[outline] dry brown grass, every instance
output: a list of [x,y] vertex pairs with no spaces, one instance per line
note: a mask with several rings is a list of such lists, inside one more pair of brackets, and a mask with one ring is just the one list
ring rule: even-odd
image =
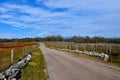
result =
[[24,43],[19,43],[10,45],[6,46],[8,45],[2,46],[0,46],[0,71],[4,70],[5,69],[12,64],[11,61],[11,49],[14,49],[14,60],[13,58],[14,62],[16,62],[26,54],[31,53],[33,50],[33,45],[35,45],[35,43],[29,43],[31,42],[26,43],[28,42],[22,42]]

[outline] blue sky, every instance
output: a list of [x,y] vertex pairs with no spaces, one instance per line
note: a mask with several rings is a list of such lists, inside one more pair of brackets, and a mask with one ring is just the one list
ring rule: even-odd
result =
[[13,38],[32,37],[43,37],[51,35],[60,35],[65,37],[69,37],[74,35],[83,36],[87,36],[94,37],[92,36],[112,37],[120,37],[120,4],[119,6],[120,0],[0,0],[0,38]]

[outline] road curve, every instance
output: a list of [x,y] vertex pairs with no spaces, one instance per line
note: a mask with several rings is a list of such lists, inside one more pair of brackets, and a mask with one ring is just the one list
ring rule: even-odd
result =
[[65,54],[65,52],[58,51],[53,49],[46,48],[43,43],[42,45],[42,42],[40,47],[43,53],[47,64],[48,74],[50,78],[50,80],[120,80],[120,68],[111,66],[106,64],[101,63],[93,61],[93,60],[86,59],[78,57],[70,56],[72,55]]

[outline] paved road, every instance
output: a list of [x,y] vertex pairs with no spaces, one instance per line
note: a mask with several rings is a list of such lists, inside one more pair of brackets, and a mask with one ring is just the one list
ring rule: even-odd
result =
[[72,56],[68,54],[67,54],[64,52],[59,51],[51,49],[45,47],[42,43],[40,47],[43,52],[44,55],[46,60],[48,72],[50,79],[51,80],[120,80],[120,68],[116,67],[115,67],[101,63],[97,62],[87,59]]

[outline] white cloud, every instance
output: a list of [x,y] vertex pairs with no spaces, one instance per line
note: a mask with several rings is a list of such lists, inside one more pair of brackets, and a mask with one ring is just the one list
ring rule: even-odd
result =
[[0,38],[14,38],[12,37],[16,38],[14,37],[20,37],[17,35],[12,33],[4,32],[5,33],[0,33]]
[[[39,6],[40,7],[34,7],[30,5],[26,5],[10,4],[7,3],[0,6],[0,23],[3,23],[11,25],[18,28],[31,28],[37,31],[38,33],[40,30],[43,31],[36,35],[41,35],[41,36],[53,34],[62,34],[69,35],[76,34],[91,35],[89,34],[93,35],[94,33],[94,31],[96,31],[100,29],[101,31],[108,30],[113,29],[111,28],[119,29],[118,25],[119,26],[120,25],[118,22],[120,19],[119,14],[120,9],[119,5],[120,1],[118,0],[111,1],[107,0],[102,1],[94,0],[44,0],[46,1],[41,0],[37,0],[37,2],[43,2],[44,6],[46,6],[50,8],[69,8],[69,10],[64,12],[52,12],[48,10],[43,9]],[[105,27],[103,28],[101,30],[101,27]],[[108,33],[110,32],[106,32],[106,34]],[[26,35],[27,36],[30,34]],[[115,24],[117,25],[114,25]]]
[[[43,30],[44,36],[46,33],[47,32],[52,33],[55,29],[58,32],[64,29],[60,29],[57,27],[63,27],[68,24],[70,23],[66,23],[68,20],[68,19],[64,19],[64,16],[68,16],[68,18],[70,19],[68,15],[70,13],[52,13],[42,10],[38,8],[36,8],[29,6],[23,5],[21,8],[21,5],[5,4],[4,5],[2,8],[6,9],[6,13],[5,11],[3,15],[2,13],[1,16],[0,22],[3,23],[11,25],[18,28],[32,28],[36,30]],[[21,14],[19,15],[12,15],[17,13],[17,14]],[[62,18],[63,16],[63,19],[58,19],[61,18]],[[41,34],[43,35],[42,32]]]
[[111,0],[113,1],[107,0],[101,0],[103,1],[99,0],[50,0],[44,4],[48,5],[46,6],[55,7],[67,7],[77,9],[81,9],[79,10],[83,9],[81,10],[85,9],[90,10],[88,9],[93,10],[93,9],[96,10],[102,10],[100,9],[104,10],[108,10],[106,9],[111,10],[117,9],[120,10],[119,4],[120,2],[120,0]]

